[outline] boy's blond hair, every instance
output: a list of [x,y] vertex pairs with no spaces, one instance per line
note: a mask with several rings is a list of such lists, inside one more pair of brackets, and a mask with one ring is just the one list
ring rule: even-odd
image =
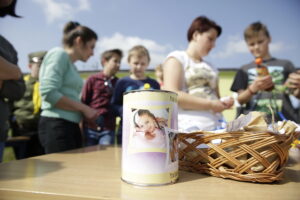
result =
[[259,32],[263,31],[265,35],[269,38],[270,38],[270,35],[268,30],[266,26],[260,22],[255,22],[251,24],[245,29],[244,33],[244,37],[245,41],[249,41],[247,40],[254,38],[258,36]]
[[150,55],[148,51],[145,47],[141,45],[138,45],[133,47],[129,50],[128,55],[128,62],[129,62],[131,57],[134,56],[136,56],[140,58],[141,57],[145,56],[149,59],[148,60],[150,64]]

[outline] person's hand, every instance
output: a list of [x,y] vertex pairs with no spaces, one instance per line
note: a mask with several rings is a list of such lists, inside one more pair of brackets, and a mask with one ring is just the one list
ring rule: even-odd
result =
[[285,83],[285,86],[289,87],[287,88],[296,89],[300,89],[300,70],[297,70],[299,71],[289,74],[289,76]]
[[289,91],[291,91],[293,95],[299,98],[300,98],[300,70],[297,70],[299,71],[289,74],[289,76],[284,85],[292,90]]
[[211,110],[214,112],[221,112],[227,108],[226,106],[222,101],[218,100],[211,100]]
[[98,115],[98,114],[97,110],[94,109],[88,106],[85,106],[84,111],[83,109],[83,114],[86,119],[86,120],[91,121],[95,121],[97,119]]
[[274,87],[274,84],[272,80],[272,78],[269,74],[268,76],[261,77],[257,77],[254,81],[249,87],[251,87],[251,91],[255,93],[259,91],[263,91],[268,89],[272,87],[273,85]]
[[234,102],[234,99],[232,97],[226,96],[228,97],[222,97],[220,100],[222,101],[226,108],[227,109],[233,106]]

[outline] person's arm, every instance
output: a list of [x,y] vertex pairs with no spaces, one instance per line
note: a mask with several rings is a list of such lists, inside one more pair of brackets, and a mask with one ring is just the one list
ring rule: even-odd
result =
[[7,60],[0,56],[0,81],[5,80],[17,80],[21,78],[22,74],[22,73],[19,67],[18,66],[7,61]]
[[216,93],[218,98],[220,99],[221,95],[220,96],[219,83],[219,77],[217,80]]
[[81,101],[82,102],[87,105],[89,105],[91,101],[91,98],[93,94],[93,92],[92,88],[93,84],[90,78],[89,77],[86,81],[82,90]]
[[84,115],[86,119],[91,120],[95,120],[97,117],[97,111],[90,107],[80,102],[75,101],[65,96],[62,96],[57,102],[55,105],[55,107],[65,110],[73,111],[77,111],[80,112]]
[[180,107],[184,109],[197,110],[212,110],[215,112],[221,112],[225,109],[225,105],[219,100],[209,100],[194,96],[182,91],[183,80],[182,76],[184,73],[183,68],[180,62],[176,59],[171,57],[165,61],[163,69],[164,79],[164,89],[167,90],[175,92],[178,94],[178,103]]
[[258,91],[262,91],[267,89],[274,85],[272,78],[269,74],[268,76],[262,77],[258,77],[254,80],[252,84],[248,85],[249,86],[245,89],[238,90],[238,97],[237,99],[240,104],[244,104],[248,102],[249,102],[253,95],[255,95]]
[[20,69],[17,65],[11,63],[4,58],[0,56],[0,97],[3,97],[8,99],[12,101],[18,100],[22,98],[24,94],[25,90],[25,85],[24,81],[22,77],[22,73]]
[[298,72],[290,73],[288,78],[285,83],[285,85],[289,88],[291,88],[293,92],[292,94],[298,98],[300,98],[300,70],[296,71]]

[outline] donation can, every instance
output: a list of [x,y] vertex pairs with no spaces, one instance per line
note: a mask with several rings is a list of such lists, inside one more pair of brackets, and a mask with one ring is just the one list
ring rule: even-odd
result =
[[122,157],[122,181],[136,185],[147,186],[168,184],[176,182],[178,178],[178,141],[176,133],[178,122],[177,94],[173,92],[161,90],[134,90],[129,92],[124,93],[123,100],[123,114]]

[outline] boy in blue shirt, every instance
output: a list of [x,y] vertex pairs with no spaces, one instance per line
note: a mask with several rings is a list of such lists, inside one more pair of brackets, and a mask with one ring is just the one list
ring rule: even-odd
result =
[[[149,65],[150,61],[150,56],[148,50],[144,46],[138,45],[130,49],[128,55],[128,63],[130,67],[130,75],[122,78],[117,81],[112,99],[112,103],[117,112],[119,116],[122,116],[123,110],[123,93],[133,90],[148,89],[160,89],[159,83],[155,80],[149,77],[145,73],[145,71]],[[121,120],[118,132],[117,138],[118,144],[122,144],[122,120]]]

